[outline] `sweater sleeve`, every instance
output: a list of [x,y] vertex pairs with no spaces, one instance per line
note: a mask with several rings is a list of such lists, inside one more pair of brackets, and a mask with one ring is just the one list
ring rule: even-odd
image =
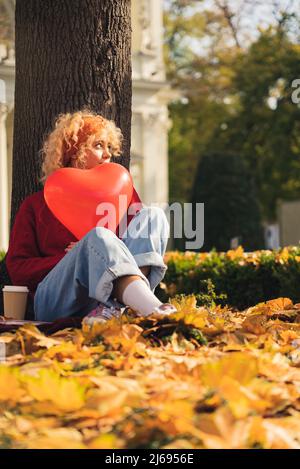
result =
[[10,239],[9,248],[6,257],[6,264],[9,275],[14,285],[23,285],[28,287],[31,293],[35,291],[37,286],[56,264],[63,258],[65,254],[61,253],[51,256],[42,256],[39,250],[36,235],[34,211],[26,199],[22,204],[17,214],[11,234]]
[[140,204],[139,206],[141,209],[142,205],[142,202],[136,190],[135,189],[134,187],[133,189],[133,193],[131,201],[129,205],[130,207],[133,204]]

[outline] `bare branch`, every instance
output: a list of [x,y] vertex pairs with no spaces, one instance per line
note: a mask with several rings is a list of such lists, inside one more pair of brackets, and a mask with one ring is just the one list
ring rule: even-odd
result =
[[241,49],[241,45],[238,36],[238,32],[233,20],[235,16],[235,15],[230,8],[229,3],[225,0],[215,0],[216,5],[223,14],[226,21],[232,33],[232,35],[236,44],[236,46],[240,49]]

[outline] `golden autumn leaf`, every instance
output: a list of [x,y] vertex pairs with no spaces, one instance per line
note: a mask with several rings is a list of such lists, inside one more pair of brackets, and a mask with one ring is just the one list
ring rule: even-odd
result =
[[300,449],[299,434],[299,429],[297,435],[288,425],[286,426],[282,425],[281,421],[268,419],[263,422],[263,426],[266,432],[266,448],[271,449]]
[[144,396],[144,386],[136,381],[136,380],[119,376],[103,376],[99,377],[95,376],[90,376],[89,380],[96,385],[102,391],[108,394],[112,392],[117,392],[121,390],[124,390],[129,393],[133,395]]
[[270,309],[270,312],[272,312],[280,310],[285,310],[291,308],[293,305],[292,301],[288,298],[283,297],[268,301],[264,304]]
[[178,320],[182,320],[186,325],[191,325],[199,329],[204,329],[207,324],[207,312],[206,314],[195,312],[197,313],[190,312],[186,314],[185,313],[180,311],[180,312],[173,315],[174,319]]
[[257,314],[259,315],[255,315],[247,317],[246,317],[242,324],[242,328],[246,331],[257,335],[266,334],[267,319],[266,315],[262,314]]
[[107,434],[103,434],[98,436],[88,443],[88,448],[93,449],[115,449],[116,447],[120,448],[120,440],[118,443],[117,439],[118,440],[117,436],[111,433]]
[[70,428],[58,428],[56,429],[45,429],[38,434],[30,436],[28,439],[26,446],[29,449],[85,449],[86,445],[82,441],[82,435],[76,429]]
[[197,426],[199,433],[199,437],[202,441],[206,449],[238,449],[245,448],[246,446],[249,434],[249,421],[246,419],[236,420],[229,409],[223,406],[218,409],[214,414],[202,415]]
[[176,299],[172,299],[170,300],[173,305],[182,313],[188,313],[197,310],[197,301],[195,296],[193,295],[189,295],[182,298]]
[[133,352],[136,350],[143,349],[142,345],[146,343],[141,334],[144,331],[141,327],[135,324],[128,324],[120,322],[118,319],[113,319],[102,324],[93,324],[92,327],[84,326],[83,332],[84,332],[87,342],[93,342],[94,339],[101,337],[104,342],[110,345],[114,350],[118,350],[120,348],[125,352]]
[[24,326],[20,327],[18,331],[17,330],[17,335],[19,338],[23,337],[24,339],[29,338],[35,339],[37,347],[42,347],[49,348],[60,343],[58,340],[50,337],[45,336],[42,332],[38,331],[40,330],[32,324],[25,324]]
[[[247,314],[249,317],[248,319],[255,315],[262,316],[266,315],[267,316],[271,316],[277,313],[282,312],[289,310],[293,307],[293,302],[288,298],[283,297],[267,301],[247,309]],[[298,313],[294,310],[293,314],[295,315]]]
[[102,337],[103,333],[107,330],[113,330],[116,335],[120,330],[122,326],[122,322],[117,318],[112,318],[112,319],[106,322],[102,323],[93,323],[90,327],[90,325],[84,323],[82,326],[82,332],[85,339],[85,343],[89,344],[100,337]]
[[70,358],[74,360],[79,359],[89,358],[92,353],[101,353],[105,348],[104,346],[90,347],[80,347],[76,344],[71,342],[64,342],[58,344],[60,345],[55,345],[51,347],[45,352],[44,356],[50,358],[50,359],[65,360],[66,358]]
[[237,352],[229,355],[225,355],[217,361],[211,363],[207,363],[201,366],[199,370],[200,378],[203,383],[210,388],[215,389],[220,385],[221,381],[224,376],[231,378],[235,380],[242,385],[247,385],[257,374],[258,370],[257,359],[249,354]]
[[84,388],[77,383],[77,381],[71,378],[63,378],[51,370],[42,369],[39,373],[39,377],[25,376],[23,377],[24,383],[30,396],[31,397],[39,402],[46,402],[48,401],[60,410],[68,412],[78,410],[83,406],[85,401],[84,394]]
[[133,353],[136,351],[138,352],[143,349],[143,345],[147,343],[141,335],[143,329],[135,324],[124,324],[121,328],[117,329],[111,328],[113,329],[107,328],[101,333],[106,343],[112,346],[112,348],[116,350],[121,349],[125,353]]
[[289,366],[288,359],[280,354],[276,354],[274,357],[265,355],[261,357],[258,361],[258,368],[260,374],[275,382],[292,382],[290,381],[300,382],[300,369]]
[[167,400],[164,404],[159,406],[157,417],[159,419],[166,422],[171,421],[176,425],[179,431],[185,434],[185,429],[190,429],[194,415],[193,404],[185,400],[181,400]]
[[263,399],[250,389],[245,386],[241,386],[239,382],[225,375],[221,380],[220,384],[218,389],[221,395],[227,402],[227,404],[235,418],[240,419],[244,418],[253,413],[261,413],[266,410],[269,406],[269,402]]
[[53,428],[57,428],[60,424],[59,420],[55,417],[44,417],[38,418],[35,416],[16,416],[13,422],[17,429],[22,433],[27,433],[36,430]]
[[17,403],[25,394],[25,390],[22,387],[20,383],[18,370],[10,368],[4,365],[0,365],[0,402],[9,401],[13,403]]
[[94,389],[87,392],[87,407],[97,410],[99,417],[114,417],[119,418],[129,413],[129,405],[137,405],[141,402],[135,397],[130,400],[130,395],[124,390],[117,391],[113,393],[104,393],[97,389],[98,390]]
[[247,442],[249,447],[256,448],[266,449],[268,445],[267,431],[266,430],[264,426],[264,419],[260,416],[255,416],[251,418],[249,428],[248,440]]

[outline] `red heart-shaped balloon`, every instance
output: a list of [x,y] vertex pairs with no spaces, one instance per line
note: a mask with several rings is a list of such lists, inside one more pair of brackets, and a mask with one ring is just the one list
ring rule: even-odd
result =
[[86,235],[91,229],[97,226],[103,226],[108,228],[115,232],[116,229],[127,210],[131,200],[133,192],[133,187],[132,178],[129,172],[122,166],[116,163],[104,163],[92,169],[85,170],[74,168],[62,168],[57,170],[48,177],[45,184],[44,193],[45,200],[49,208],[59,221],[66,227],[79,239]]

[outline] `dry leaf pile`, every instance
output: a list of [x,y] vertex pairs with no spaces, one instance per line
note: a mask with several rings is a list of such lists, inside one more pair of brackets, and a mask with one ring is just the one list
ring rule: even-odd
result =
[[103,325],[95,325],[90,329],[65,329],[47,337],[32,325],[23,326],[13,333],[0,333],[0,342],[5,343],[7,358],[0,366],[0,447],[5,448],[265,448],[300,448],[300,304],[293,305],[289,299],[279,298],[241,312],[219,307],[212,309],[197,307],[195,297],[189,296],[177,301],[172,300],[179,312],[168,317],[156,316],[144,319],[129,314],[120,321],[114,319]]

